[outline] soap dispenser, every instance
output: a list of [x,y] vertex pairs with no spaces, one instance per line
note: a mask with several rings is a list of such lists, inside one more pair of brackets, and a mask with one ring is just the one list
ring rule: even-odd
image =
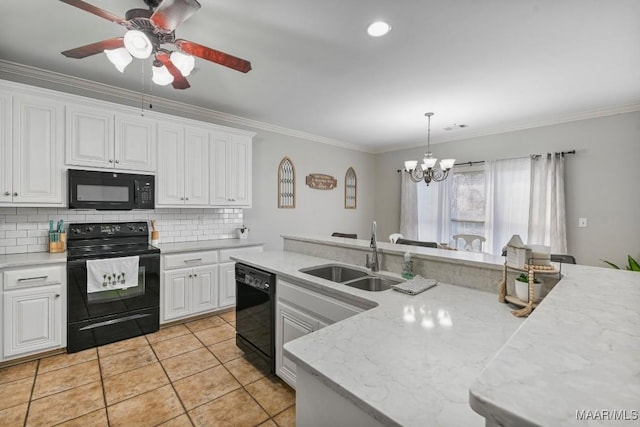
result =
[[413,262],[411,259],[411,254],[407,251],[404,255],[404,263],[402,273],[402,277],[406,279],[411,279],[414,277],[413,270]]

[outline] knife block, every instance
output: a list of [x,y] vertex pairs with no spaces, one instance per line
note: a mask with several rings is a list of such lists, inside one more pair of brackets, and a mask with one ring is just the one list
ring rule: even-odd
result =
[[[49,253],[58,253],[66,251],[66,241],[67,235],[65,233],[49,232]],[[51,241],[55,239],[57,241]]]

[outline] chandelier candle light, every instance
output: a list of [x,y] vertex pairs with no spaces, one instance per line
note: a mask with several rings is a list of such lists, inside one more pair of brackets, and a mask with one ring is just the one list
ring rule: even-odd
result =
[[423,180],[428,186],[432,181],[439,182],[445,180],[448,176],[448,174],[454,165],[456,159],[444,159],[440,161],[440,170],[433,169],[438,159],[434,158],[430,150],[430,120],[434,113],[429,112],[424,114],[428,119],[428,141],[427,151],[424,156],[423,161],[420,168],[417,167],[418,161],[413,160],[405,161],[404,163],[406,171],[414,182],[419,182]]

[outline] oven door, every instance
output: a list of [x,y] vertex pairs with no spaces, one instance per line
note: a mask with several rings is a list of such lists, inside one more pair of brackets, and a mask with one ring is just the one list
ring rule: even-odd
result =
[[68,261],[67,266],[68,300],[68,322],[72,323],[148,308],[159,307],[160,273],[160,254],[155,254],[139,255],[138,285],[125,289],[110,289],[103,291],[87,293],[87,273],[86,260]]
[[134,175],[108,172],[85,171],[79,170],[69,170],[69,209],[122,210],[133,210],[136,206],[136,192]]

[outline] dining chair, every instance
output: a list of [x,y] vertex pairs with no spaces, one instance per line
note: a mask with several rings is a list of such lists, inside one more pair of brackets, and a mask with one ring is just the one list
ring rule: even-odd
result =
[[404,236],[402,234],[398,233],[394,233],[389,235],[389,239],[391,243],[397,243],[395,242],[399,239],[402,239]]
[[[462,250],[478,252],[482,252],[483,248],[483,244],[486,240],[485,237],[479,235],[465,234],[457,234],[452,237],[454,244],[454,248],[457,250]],[[461,248],[460,244],[461,239],[464,243]],[[475,247],[474,244],[477,240],[477,247]]]
[[436,248],[438,247],[437,243],[435,242],[419,241],[406,239],[402,238],[398,238],[395,243],[397,244],[401,244],[417,246]]
[[339,237],[348,238],[357,239],[357,234],[343,233],[338,232],[334,232],[331,236],[335,237]]

